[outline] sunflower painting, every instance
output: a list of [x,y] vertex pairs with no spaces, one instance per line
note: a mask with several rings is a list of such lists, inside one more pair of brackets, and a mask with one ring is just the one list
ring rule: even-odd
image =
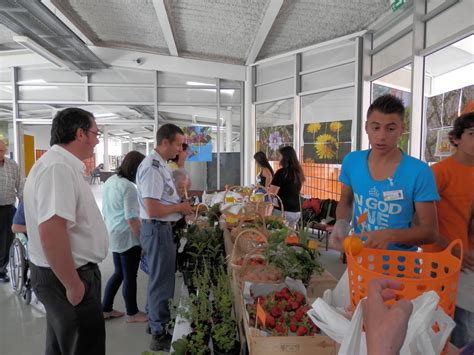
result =
[[351,151],[351,132],[352,120],[343,120],[345,121],[322,122],[306,124],[305,123],[303,136],[304,142],[303,158],[305,162],[312,163],[327,163],[336,164],[341,163],[344,156]]
[[269,161],[274,161],[278,160],[278,149],[283,146],[293,145],[293,125],[286,125],[284,126],[278,126],[262,128],[258,129],[258,140],[257,144],[261,150],[265,153]]

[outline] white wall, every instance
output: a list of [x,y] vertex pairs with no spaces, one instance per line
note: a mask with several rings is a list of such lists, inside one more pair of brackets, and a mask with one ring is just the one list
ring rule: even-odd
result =
[[50,147],[50,137],[51,125],[24,125],[24,134],[33,135],[35,138],[35,150],[48,150]]

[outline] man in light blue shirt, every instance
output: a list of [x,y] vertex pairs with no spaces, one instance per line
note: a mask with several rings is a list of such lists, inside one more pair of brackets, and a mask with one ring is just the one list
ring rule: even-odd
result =
[[[404,153],[398,148],[397,143],[404,130],[404,105],[397,97],[386,95],[375,100],[369,108],[367,115],[366,129],[371,147],[370,150],[352,152],[345,157],[341,170],[340,179],[342,186],[341,198],[336,211],[337,220],[330,238],[333,248],[342,249],[342,242],[349,232],[351,219],[355,233],[361,235],[367,248],[416,250],[417,245],[433,242],[437,235],[437,223],[435,203],[439,198],[433,174],[427,164]],[[367,211],[367,219],[362,228],[357,223],[358,217]],[[412,223],[416,210],[417,224]]]
[[169,351],[171,343],[171,336],[165,332],[165,326],[170,319],[168,304],[174,293],[176,254],[176,244],[174,240],[173,229],[175,223],[185,215],[193,214],[193,210],[188,202],[182,202],[167,162],[181,152],[184,141],[184,133],[180,128],[172,124],[167,124],[160,127],[156,135],[157,147],[144,160],[140,165],[137,172],[137,180],[138,196],[142,226],[140,233],[141,244],[147,258],[149,273],[148,296],[148,306],[149,326],[152,336],[150,347],[151,351]]

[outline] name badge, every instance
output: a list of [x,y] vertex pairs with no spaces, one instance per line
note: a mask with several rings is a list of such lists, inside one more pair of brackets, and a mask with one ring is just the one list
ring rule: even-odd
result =
[[383,197],[384,201],[392,201],[403,200],[404,198],[403,191],[400,189],[401,190],[384,191],[383,193]]

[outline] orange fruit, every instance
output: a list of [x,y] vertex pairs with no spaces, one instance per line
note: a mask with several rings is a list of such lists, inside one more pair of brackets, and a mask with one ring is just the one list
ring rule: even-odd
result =
[[354,255],[358,255],[361,252],[363,248],[363,244],[361,240],[357,237],[353,236],[348,236],[350,237],[345,238],[343,243],[344,251],[347,253],[351,252],[353,256]]

